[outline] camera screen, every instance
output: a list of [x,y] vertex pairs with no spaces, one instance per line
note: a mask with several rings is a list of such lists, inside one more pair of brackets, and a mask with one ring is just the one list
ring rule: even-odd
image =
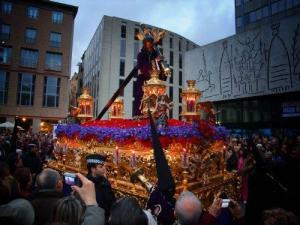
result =
[[223,199],[222,206],[220,207],[225,208],[227,208],[229,205],[230,200],[228,199]]
[[75,185],[75,178],[76,176],[72,174],[68,173],[65,173],[64,176],[65,180],[64,178],[66,184],[71,186]]

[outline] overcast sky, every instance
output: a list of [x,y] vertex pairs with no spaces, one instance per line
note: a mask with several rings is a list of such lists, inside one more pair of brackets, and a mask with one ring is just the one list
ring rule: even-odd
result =
[[103,15],[114,16],[132,20],[149,24],[169,30],[179,34],[195,42],[200,45],[206,44],[234,34],[235,33],[234,10],[234,0],[53,0],[64,3],[79,6],[78,14],[75,19],[75,26],[73,46],[72,69],[72,75],[77,69],[77,65],[84,51],[87,47]]

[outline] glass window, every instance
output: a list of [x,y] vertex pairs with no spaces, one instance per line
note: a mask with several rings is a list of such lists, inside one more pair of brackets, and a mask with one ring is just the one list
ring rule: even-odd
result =
[[19,105],[32,106],[34,103],[34,98],[35,80],[35,75],[34,75],[27,73],[20,73],[18,79],[18,84],[17,103]]
[[12,48],[10,47],[0,47],[0,63],[2,64],[6,64],[11,62],[12,50]]
[[236,6],[240,6],[242,4],[242,0],[235,0],[235,4]]
[[134,29],[135,37],[134,35],[134,40],[139,40],[137,36],[138,32],[139,34],[139,29],[137,28]]
[[120,57],[126,57],[126,40],[125,39],[121,39],[120,42]]
[[257,11],[256,9],[256,19],[259,20],[262,18],[262,9],[258,9]]
[[[119,79],[119,88],[124,81],[124,79]],[[120,92],[120,96],[124,96],[124,89]]]
[[170,63],[169,61],[170,66],[173,66],[173,51],[170,51]]
[[125,25],[121,25],[121,38],[126,38],[126,26]]
[[37,38],[37,30],[32,28],[27,28],[25,34],[25,39],[26,43],[35,43]]
[[173,88],[171,85],[169,88],[169,95],[171,102],[173,99]]
[[51,32],[50,35],[50,46],[55,47],[60,47],[61,45],[61,33]]
[[189,42],[187,40],[186,45],[186,51],[190,50],[189,49]]
[[269,8],[270,7],[266,6],[262,8],[262,18],[268,17],[269,15]]
[[38,58],[38,52],[37,50],[25,49],[21,49],[21,63],[20,61],[21,66],[35,68],[37,66]]
[[46,107],[57,107],[59,106],[59,102],[60,84],[60,78],[55,77],[51,76],[47,76],[45,77],[44,78],[44,82],[43,101],[43,106]]
[[182,51],[181,40],[179,40],[178,45],[179,52],[180,51]]
[[125,59],[120,59],[120,73],[119,71],[120,75],[119,73],[120,76],[125,76]]
[[7,102],[8,89],[9,83],[9,73],[5,71],[1,70],[0,71],[0,105],[6,104]]
[[53,11],[52,14],[52,22],[56,24],[61,24],[63,20],[63,13],[58,11]]
[[179,85],[182,85],[182,71],[179,71]]
[[255,22],[257,20],[256,15],[256,11],[253,11],[249,13],[249,18],[250,22]]
[[137,55],[138,55],[140,49],[139,48],[139,42],[134,42],[134,53],[133,58],[136,59],[137,59]]
[[174,75],[172,67],[170,70],[171,70],[171,73],[169,81],[172,85],[173,82],[174,77],[173,79],[173,77]]
[[181,92],[182,94],[182,90],[183,89],[179,88],[179,96],[178,94],[179,103],[183,102],[182,101]]
[[170,43],[170,48],[173,48],[173,38],[170,37],[169,39]]
[[2,2],[2,10],[3,14],[11,14],[12,10],[12,3],[10,2]]
[[9,40],[10,36],[10,34],[11,30],[10,25],[5,24],[1,24],[1,40]]
[[182,54],[179,54],[179,68],[182,69]]
[[243,25],[242,21],[242,17],[240,16],[241,17],[237,17],[236,20],[236,25],[237,27],[241,27]]
[[27,14],[28,18],[35,19],[37,19],[39,15],[39,11],[38,8],[34,7],[28,7],[27,10]]
[[272,3],[271,7],[272,13],[272,15],[280,12],[284,10],[285,8],[285,4],[284,0],[282,0]]
[[60,53],[55,53],[47,52],[46,55],[46,61],[45,65],[46,69],[54,70],[57,71],[61,71],[62,69],[62,54]]
[[294,7],[293,6],[293,0],[286,0],[287,9]]

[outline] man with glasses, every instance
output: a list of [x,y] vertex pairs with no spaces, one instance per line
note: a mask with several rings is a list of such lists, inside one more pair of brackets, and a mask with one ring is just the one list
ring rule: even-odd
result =
[[105,210],[105,221],[107,221],[109,217],[110,211],[112,205],[115,201],[115,197],[110,184],[106,176],[106,166],[105,168],[106,157],[98,154],[91,154],[86,157],[88,173],[86,177],[90,180],[95,184],[96,194],[96,199],[99,206]]

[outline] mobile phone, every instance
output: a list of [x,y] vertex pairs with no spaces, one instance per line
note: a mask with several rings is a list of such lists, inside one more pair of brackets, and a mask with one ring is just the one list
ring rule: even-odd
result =
[[71,173],[67,172],[65,173],[64,174],[64,180],[65,184],[69,185],[70,186],[75,186],[73,185],[80,186],[81,186],[81,182],[78,177],[77,177],[75,173]]
[[229,206],[230,200],[231,199],[223,199],[222,202],[222,206],[220,207],[224,208],[227,208]]

